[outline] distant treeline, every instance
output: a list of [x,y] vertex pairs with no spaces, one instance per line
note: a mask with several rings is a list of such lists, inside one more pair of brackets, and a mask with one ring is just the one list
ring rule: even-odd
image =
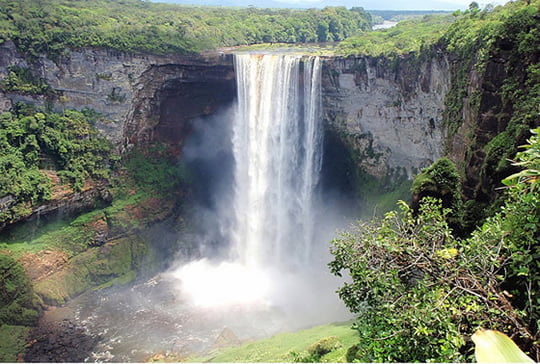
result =
[[37,56],[40,52],[59,57],[67,49],[87,46],[112,48],[124,51],[140,51],[160,54],[167,53],[187,53],[228,46],[278,42],[295,43],[339,41],[371,27],[371,16],[361,8],[329,7],[321,10],[315,9],[304,10],[240,8],[185,6],[147,2],[140,0],[103,0],[81,1],[57,0],[0,0],[0,44],[7,40],[13,40],[20,50],[31,56]]
[[384,20],[393,21],[398,21],[408,19],[415,17],[420,17],[426,15],[443,14],[448,13],[449,15],[453,11],[449,11],[433,10],[432,11],[426,10],[367,10],[369,14],[373,17],[379,17]]

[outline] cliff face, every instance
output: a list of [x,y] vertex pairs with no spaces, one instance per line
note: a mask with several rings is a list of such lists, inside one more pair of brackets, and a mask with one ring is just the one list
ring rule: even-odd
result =
[[[52,103],[54,109],[59,110],[66,108],[81,109],[86,107],[95,110],[105,117],[95,126],[116,145],[125,146],[154,138],[154,131],[160,121],[167,123],[171,121],[167,113],[175,115],[180,123],[196,116],[208,115],[216,110],[218,104],[232,98],[234,94],[234,77],[231,56],[217,54],[209,55],[179,56],[161,56],[138,54],[130,54],[104,49],[84,49],[70,51],[67,56],[55,61],[43,56],[30,64],[17,50],[12,42],[6,42],[0,46],[0,78],[4,78],[8,73],[8,66],[16,66],[31,70],[34,76],[44,78],[54,91],[51,95],[27,95],[0,91],[0,112],[8,110],[15,103],[21,101],[39,104]],[[192,92],[200,97],[186,101],[186,97]],[[175,93],[178,88],[183,90]]]
[[[8,67],[13,65],[31,69],[34,75],[45,79],[54,91],[52,97],[0,92],[0,111],[5,111],[20,100],[44,105],[48,98],[55,109],[72,108],[76,109],[91,108],[105,116],[97,123],[97,128],[116,145],[122,148],[156,139],[172,142],[179,145],[190,130],[190,120],[216,112],[220,107],[233,101],[236,93],[232,54],[213,54],[186,56],[174,56],[136,55],[101,49],[84,49],[71,51],[67,57],[54,61],[43,56],[30,65],[9,41],[0,46],[0,79],[8,73]],[[421,61],[408,56],[392,63],[388,59],[367,57],[325,58],[323,73],[323,108],[326,125],[338,134],[355,153],[357,165],[370,175],[381,178],[392,173],[405,174],[409,177],[441,156],[444,133],[441,123],[445,97],[450,81],[449,64],[444,57],[437,56]]]
[[419,60],[412,57],[401,58],[392,63],[388,59],[367,57],[336,58],[327,60],[323,72],[323,105],[325,122],[342,137],[353,151],[355,163],[365,172],[380,179],[391,174],[406,174],[409,178],[419,169],[427,166],[442,155],[445,132],[442,123],[445,96],[450,86],[449,64],[445,57],[437,55],[431,59]]

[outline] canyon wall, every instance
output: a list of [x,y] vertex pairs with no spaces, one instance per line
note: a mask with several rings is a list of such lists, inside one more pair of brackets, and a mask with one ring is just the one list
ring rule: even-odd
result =
[[90,108],[102,114],[103,118],[99,120],[96,126],[103,134],[117,146],[125,147],[155,138],[154,132],[158,123],[170,124],[172,114],[178,123],[182,123],[194,117],[207,115],[216,111],[218,105],[234,98],[234,74],[231,55],[218,54],[192,55],[188,56],[180,55],[159,56],[146,54],[130,54],[107,49],[93,49],[87,48],[71,51],[59,59],[52,60],[43,55],[31,62],[18,52],[13,42],[6,42],[0,45],[0,80],[8,74],[10,65],[32,70],[33,76],[44,79],[54,92],[47,95],[32,95],[0,91],[0,112],[7,111],[17,102],[27,102],[41,105],[52,104],[53,110]]
[[380,179],[389,175],[406,175],[409,179],[422,168],[427,166],[442,156],[445,133],[442,119],[445,97],[450,87],[449,63],[445,57],[435,53],[433,58],[419,59],[413,56],[403,56],[393,61],[382,57],[365,57],[331,58],[326,60],[323,75],[323,105],[325,121],[330,128],[338,133],[353,151],[353,157],[358,167],[368,174]]
[[[34,77],[44,79],[53,91],[42,96],[0,91],[0,112],[9,110],[16,102],[23,101],[47,106],[59,111],[65,108],[91,108],[102,115],[95,126],[121,151],[155,140],[165,141],[181,151],[184,139],[192,132],[192,120],[212,114],[233,103],[236,97],[236,86],[232,55],[218,52],[195,55],[176,55],[160,56],[145,54],[129,54],[111,50],[85,48],[67,52],[65,56],[52,60],[43,55],[30,61],[18,52],[13,42],[6,42],[0,46],[0,80],[8,74],[10,65],[30,69]],[[442,156],[446,133],[442,121],[445,97],[450,87],[451,73],[449,62],[442,52],[434,51],[428,56],[405,55],[392,60],[382,57],[323,57],[322,79],[323,117],[327,133],[336,137],[327,139],[328,143],[342,143],[343,149],[331,158],[351,158],[352,164],[341,169],[354,169],[383,184],[400,179],[411,179],[414,174]]]
[[[6,111],[19,100],[44,105],[49,100],[57,111],[66,108],[81,109],[85,107],[93,109],[103,115],[96,126],[108,139],[121,148],[158,139],[179,142],[189,133],[189,121],[197,117],[211,114],[233,101],[236,95],[232,55],[219,53],[187,56],[174,55],[162,56],[143,54],[130,54],[104,49],[83,49],[70,51],[67,56],[55,61],[43,56],[30,64],[16,49],[12,42],[7,42],[0,46],[0,79],[7,75],[9,65],[30,68],[35,76],[45,79],[54,91],[51,96],[0,92],[0,111]],[[328,57],[324,59],[323,76],[323,107],[326,126],[339,134],[358,157],[358,165],[368,174],[381,178],[391,173],[405,174],[409,177],[441,156],[444,133],[442,118],[445,96],[450,84],[449,64],[445,57],[436,54],[433,58],[422,60],[405,56],[393,61],[380,57]]]

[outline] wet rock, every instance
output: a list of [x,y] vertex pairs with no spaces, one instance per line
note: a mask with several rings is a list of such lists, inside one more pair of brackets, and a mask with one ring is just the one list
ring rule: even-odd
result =
[[226,329],[225,327],[217,338],[212,347],[212,349],[217,349],[221,348],[239,346],[241,343],[241,341],[231,329],[226,327]]
[[32,330],[27,341],[28,348],[24,356],[24,362],[83,362],[86,358],[90,357],[100,339],[99,336],[88,335],[83,327],[81,327],[67,320],[60,321],[42,322],[38,327]]

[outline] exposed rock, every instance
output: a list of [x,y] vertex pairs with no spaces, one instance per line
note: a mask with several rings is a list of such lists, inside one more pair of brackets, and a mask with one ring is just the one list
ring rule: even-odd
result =
[[84,362],[91,354],[99,340],[99,336],[92,336],[86,333],[85,329],[70,321],[66,320],[58,322],[56,321],[47,322],[42,320],[39,326],[31,331],[28,341],[28,347],[24,357],[24,362]]
[[50,179],[53,184],[51,199],[42,205],[34,206],[30,215],[24,219],[31,220],[40,216],[50,215],[56,213],[70,214],[82,211],[86,209],[94,208],[99,201],[107,201],[107,198],[110,198],[104,190],[104,183],[97,183],[91,180],[86,180],[80,191],[75,191],[68,185],[62,183],[55,171],[43,171]]
[[[182,106],[174,109],[174,114],[180,121],[200,115],[207,115],[218,108],[222,99],[230,100],[234,95],[234,76],[231,56],[220,54],[159,56],[146,54],[133,54],[107,49],[84,48],[70,51],[68,55],[55,62],[44,55],[40,56],[36,62],[29,64],[23,55],[18,52],[13,42],[7,41],[0,45],[0,79],[6,76],[10,65],[15,65],[31,69],[36,76],[45,79],[54,91],[54,108],[59,111],[65,108],[79,109],[90,108],[105,116],[96,123],[96,127],[117,146],[151,140],[154,135],[154,129],[161,120],[160,111],[163,102],[178,103]],[[0,95],[0,111],[7,111],[12,104],[20,101],[43,105],[46,97],[8,93]],[[195,99],[186,100],[185,94],[198,90],[205,89],[208,94],[202,96],[201,104]],[[172,86],[181,96],[174,101],[167,101],[172,92],[166,92]]]
[[109,227],[105,218],[98,218],[98,219],[90,223],[90,227],[94,232],[94,237],[93,242],[90,246],[99,246],[105,244],[109,235]]
[[216,339],[212,347],[212,350],[229,347],[240,346],[241,342],[234,332],[229,328],[227,327],[225,328],[224,328]]
[[411,56],[400,58],[393,65],[390,60],[383,58],[364,57],[332,58],[326,60],[323,70],[323,105],[325,122],[332,128],[338,130],[347,139],[352,148],[369,157],[362,160],[360,167],[370,174],[380,178],[397,169],[404,169],[409,176],[421,168],[430,164],[442,155],[444,132],[442,117],[445,97],[450,85],[450,76],[448,60],[442,56],[437,55],[427,60],[419,60]]
[[56,250],[45,250],[34,253],[27,253],[22,257],[21,262],[28,277],[34,282],[38,281],[47,277],[62,269],[68,260],[68,255],[64,252]]
[[181,144],[183,140],[191,131],[190,121],[200,117],[209,115],[232,102],[236,96],[235,85],[235,77],[232,65],[231,56],[221,57],[219,62],[213,64],[202,60],[180,63],[163,65],[152,65],[138,78],[136,86],[137,91],[132,109],[127,117],[124,133],[126,140],[125,145],[130,145],[147,142],[155,139],[167,141],[175,145]]
[[0,212],[1,212],[7,209],[16,202],[16,200],[13,195],[8,195],[1,198],[0,199]]

